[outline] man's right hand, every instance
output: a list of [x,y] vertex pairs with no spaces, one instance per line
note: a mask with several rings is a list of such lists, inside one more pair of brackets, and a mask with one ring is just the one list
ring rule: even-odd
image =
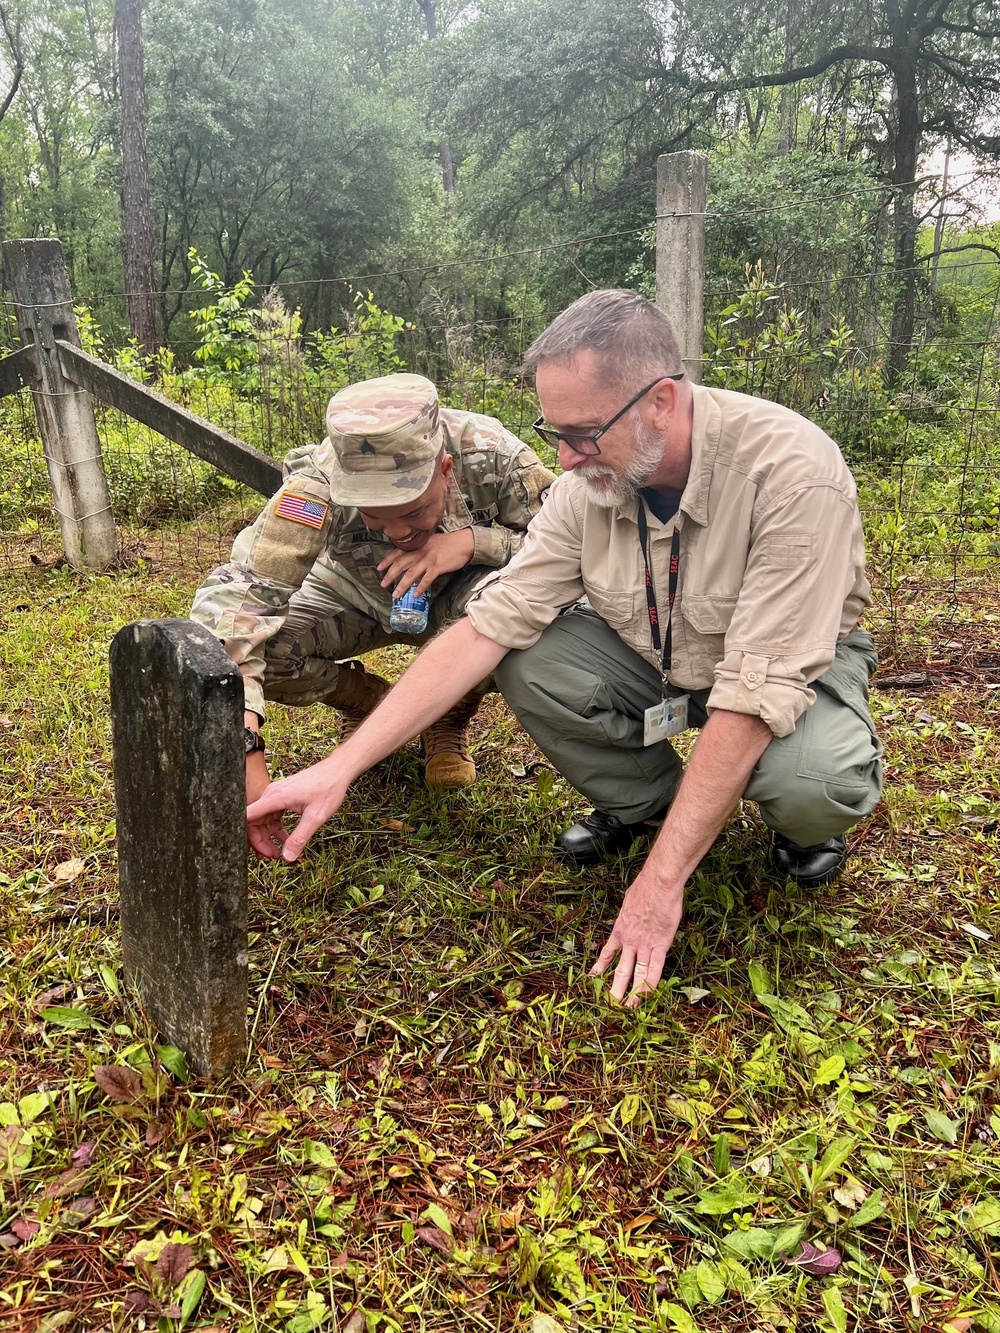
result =
[[[297,859],[316,830],[337,811],[345,798],[348,783],[338,776],[330,760],[325,760],[296,774],[269,784],[261,795],[247,806],[248,838],[255,851],[262,857],[290,862]],[[281,818],[285,812],[299,813],[301,819],[290,834],[282,827]]]

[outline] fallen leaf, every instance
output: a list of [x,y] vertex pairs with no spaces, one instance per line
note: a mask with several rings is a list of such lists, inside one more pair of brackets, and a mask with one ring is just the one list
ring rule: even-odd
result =
[[146,1145],[151,1147],[156,1145],[164,1139],[168,1131],[166,1124],[158,1121],[152,1121],[147,1125],[144,1137]]
[[59,1329],[76,1322],[78,1317],[76,1312],[72,1310],[64,1310],[54,1312],[44,1317],[38,1325],[38,1333],[55,1333]]
[[81,1168],[89,1167],[92,1163],[93,1156],[96,1149],[96,1143],[90,1142],[81,1144],[74,1150],[71,1156],[71,1162],[73,1166]]
[[172,1242],[164,1246],[156,1262],[155,1269],[157,1277],[166,1283],[170,1289],[177,1287],[193,1263],[193,1255],[190,1245]]
[[103,1065],[94,1067],[93,1074],[96,1083],[112,1100],[121,1103],[133,1103],[143,1094],[144,1088],[142,1079],[136,1071],[122,1065]]
[[953,1316],[942,1325],[943,1333],[967,1333],[974,1325],[975,1320],[973,1316]]
[[380,825],[396,832],[413,832],[415,827],[397,819],[379,819]]
[[364,1333],[367,1322],[365,1314],[363,1310],[359,1308],[353,1311],[343,1329],[343,1333]]
[[447,1255],[452,1253],[454,1243],[450,1237],[438,1227],[432,1226],[417,1227],[414,1234],[426,1244]]
[[56,867],[52,876],[54,883],[68,883],[76,879],[85,869],[85,864],[82,858],[74,857]]
[[96,1199],[92,1196],[79,1196],[64,1207],[64,1213],[85,1220],[92,1216],[97,1210]]
[[868,1192],[861,1183],[849,1177],[844,1184],[834,1190],[834,1197],[841,1205],[850,1210],[854,1210],[864,1203],[868,1196]]
[[132,1290],[127,1295],[124,1302],[125,1313],[132,1314],[141,1314],[156,1305],[147,1292],[139,1290]]
[[786,1263],[802,1269],[811,1275],[819,1277],[829,1275],[838,1269],[842,1261],[839,1251],[833,1248],[822,1250],[803,1240],[799,1254],[786,1258]]
[[15,724],[9,716],[5,715],[0,715],[0,728],[7,730],[13,729]]
[[622,1229],[626,1232],[630,1232],[640,1227],[659,1220],[658,1214],[644,1213],[627,1222]]
[[533,1317],[531,1328],[531,1333],[565,1333],[565,1326],[557,1320],[548,1314],[540,1313]]
[[37,996],[34,1002],[35,1009],[41,1010],[66,998],[75,991],[76,987],[67,983],[44,991]]
[[44,1191],[44,1197],[53,1199],[66,1197],[71,1194],[75,1193],[86,1172],[86,1168],[76,1167],[70,1167],[47,1185]]
[[9,1249],[16,1249],[21,1243],[21,1239],[12,1233],[0,1233],[0,1248]]
[[30,1241],[38,1232],[40,1227],[38,1222],[24,1218],[18,1218],[11,1225],[11,1230],[17,1238],[23,1241]]

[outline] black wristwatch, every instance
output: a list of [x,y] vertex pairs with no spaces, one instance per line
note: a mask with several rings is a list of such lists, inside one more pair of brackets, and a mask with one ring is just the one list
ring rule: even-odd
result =
[[245,754],[248,756],[256,752],[265,752],[266,747],[264,739],[260,732],[245,726],[244,731]]

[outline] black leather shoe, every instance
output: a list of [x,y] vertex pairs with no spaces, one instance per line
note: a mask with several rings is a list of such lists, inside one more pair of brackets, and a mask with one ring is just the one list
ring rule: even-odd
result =
[[843,869],[846,858],[846,841],[844,836],[833,837],[820,844],[806,847],[800,846],[777,832],[772,832],[771,857],[774,868],[783,877],[790,878],[803,888],[818,888],[835,880]]
[[561,859],[577,866],[594,864],[610,853],[628,850],[635,838],[652,830],[648,822],[625,824],[612,814],[595,809],[591,814],[562,832],[555,840],[556,855]]

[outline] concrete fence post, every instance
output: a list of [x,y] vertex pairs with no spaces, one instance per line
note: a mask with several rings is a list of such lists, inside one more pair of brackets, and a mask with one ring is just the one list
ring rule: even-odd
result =
[[704,317],[705,220],[707,191],[707,157],[699,152],[685,151],[658,156],[657,168],[656,303],[674,325],[686,371],[694,382],[700,382],[703,351]]
[[18,239],[3,243],[3,268],[13,296],[22,342],[35,347],[39,382],[31,387],[65,554],[74,567],[96,570],[107,568],[117,553],[117,541],[107,480],[104,469],[91,396],[63,376],[57,340],[80,345],[68,275],[60,242],[55,239]]
[[111,702],[123,958],[125,970],[158,1030],[186,1053],[193,1071],[205,1076],[222,1076],[244,1061],[247,1037],[247,866],[242,677],[217,640],[206,628],[186,620],[138,621],[117,632],[110,649]]

